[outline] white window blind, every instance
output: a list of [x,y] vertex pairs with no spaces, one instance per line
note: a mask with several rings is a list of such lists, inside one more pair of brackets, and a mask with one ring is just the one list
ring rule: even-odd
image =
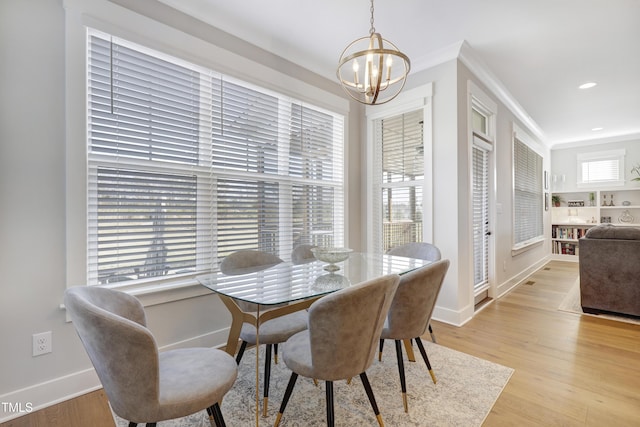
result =
[[489,152],[492,146],[474,134],[474,143],[472,149],[472,160],[473,190],[472,209],[474,257],[474,288],[479,288],[488,283],[488,269],[489,249],[488,245],[489,221],[489,187],[488,183],[489,177]]
[[375,121],[375,140],[377,164],[375,182],[377,187],[374,203],[382,208],[378,223],[381,224],[380,237],[376,241],[374,250],[383,252],[393,247],[406,243],[423,241],[423,216],[422,193],[424,181],[423,109]]
[[578,162],[578,185],[591,185],[595,184],[614,185],[624,185],[624,177],[621,173],[624,169],[624,162],[625,150],[609,150],[611,151],[578,154],[577,158]]
[[541,237],[543,233],[543,210],[542,157],[524,143],[518,139],[514,137],[514,247],[523,246],[529,242]]
[[219,259],[236,250],[245,249],[265,250],[287,259],[293,246],[301,243],[339,245],[344,244],[343,116],[313,106],[99,32],[89,29],[88,58],[88,272],[89,284],[100,284],[207,272],[217,267]]

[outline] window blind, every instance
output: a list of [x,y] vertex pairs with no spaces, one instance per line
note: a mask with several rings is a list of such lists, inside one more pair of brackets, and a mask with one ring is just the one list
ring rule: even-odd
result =
[[514,244],[518,246],[543,235],[543,210],[542,157],[524,143],[516,138],[514,142]]
[[[488,283],[488,257],[489,259],[487,234],[489,231],[489,198],[488,185],[489,173],[488,150],[474,144],[472,150],[473,197],[472,203],[473,238],[474,252],[474,288],[479,288]],[[474,139],[479,138],[474,135]]]
[[423,241],[423,221],[422,191],[424,179],[423,110],[419,109],[406,113],[381,119],[375,121],[376,165],[374,183],[374,205],[379,207],[380,213],[373,220],[381,228],[375,232],[374,250],[382,252],[405,243]]
[[293,247],[300,243],[344,245],[343,116],[94,30],[88,30],[88,228],[88,271],[89,285],[204,273],[216,269],[221,258],[236,250],[255,249],[269,251],[287,260]]

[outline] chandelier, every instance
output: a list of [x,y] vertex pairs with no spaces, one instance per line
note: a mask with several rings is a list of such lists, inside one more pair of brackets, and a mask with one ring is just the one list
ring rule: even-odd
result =
[[385,103],[396,97],[403,88],[410,69],[410,59],[392,43],[385,39],[374,29],[374,9],[373,0],[371,0],[370,12],[371,12],[369,36],[357,39],[347,46],[341,54],[337,70],[337,77],[344,91],[352,98],[361,103],[369,105],[377,105]]

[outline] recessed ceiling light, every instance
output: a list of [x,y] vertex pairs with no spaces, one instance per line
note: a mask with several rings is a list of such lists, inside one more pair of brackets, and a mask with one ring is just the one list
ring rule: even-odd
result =
[[579,86],[580,89],[586,89],[591,88],[597,85],[597,83],[593,82],[588,82]]
[[595,127],[590,130],[595,131],[600,131],[604,129],[601,127]]

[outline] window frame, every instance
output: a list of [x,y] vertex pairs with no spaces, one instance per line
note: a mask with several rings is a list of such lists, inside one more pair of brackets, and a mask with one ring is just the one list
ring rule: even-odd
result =
[[[531,136],[514,123],[513,124],[512,141],[511,145],[512,149],[512,212],[512,255],[516,255],[528,250],[535,246],[543,243],[545,239],[544,232],[545,234],[544,197],[544,184],[543,180],[545,156],[544,151],[539,144],[535,142]],[[516,202],[516,164],[515,157],[516,153],[515,148],[516,142],[520,142],[540,157],[540,174],[539,179],[540,185],[538,191],[534,194],[538,195],[536,208],[539,208],[540,216],[540,232],[539,234],[521,242],[516,242],[516,227],[517,217],[516,213],[517,209]]]
[[[86,28],[91,27],[96,29],[198,65],[217,70],[248,83],[292,97],[343,116],[344,122],[342,143],[344,164],[343,173],[344,239],[348,237],[347,218],[348,185],[346,172],[347,154],[345,141],[348,130],[349,102],[343,98],[312,85],[216,46],[214,40],[194,36],[108,2],[85,2],[78,0],[65,0],[66,35],[65,39],[66,47],[66,154],[67,168],[66,173],[67,215],[66,232],[67,238],[66,255],[67,287],[82,286],[87,283],[88,248],[87,243],[88,223],[86,206],[88,193],[87,170],[87,91],[86,87],[87,49]],[[164,278],[118,288],[141,298],[144,305],[152,305],[211,293],[191,277],[180,280]]]
[[[576,158],[577,164],[577,178],[576,182],[578,188],[595,188],[625,186],[625,163],[626,149],[617,149],[615,150],[608,150],[595,152],[581,153],[577,154]],[[606,161],[609,160],[617,160],[618,164],[618,179],[614,180],[583,181],[582,166],[586,163],[601,161]]]
[[367,187],[365,204],[367,208],[365,225],[367,231],[364,235],[366,251],[374,252],[382,247],[382,204],[377,202],[374,192],[378,191],[380,178],[376,175],[382,166],[376,155],[375,140],[377,120],[412,112],[419,109],[423,110],[424,177],[421,182],[407,182],[397,183],[404,187],[415,185],[422,185],[422,228],[423,242],[433,242],[433,151],[432,122],[432,105],[433,87],[432,82],[403,92],[392,102],[375,107],[366,106],[367,140],[366,150],[367,168]]

